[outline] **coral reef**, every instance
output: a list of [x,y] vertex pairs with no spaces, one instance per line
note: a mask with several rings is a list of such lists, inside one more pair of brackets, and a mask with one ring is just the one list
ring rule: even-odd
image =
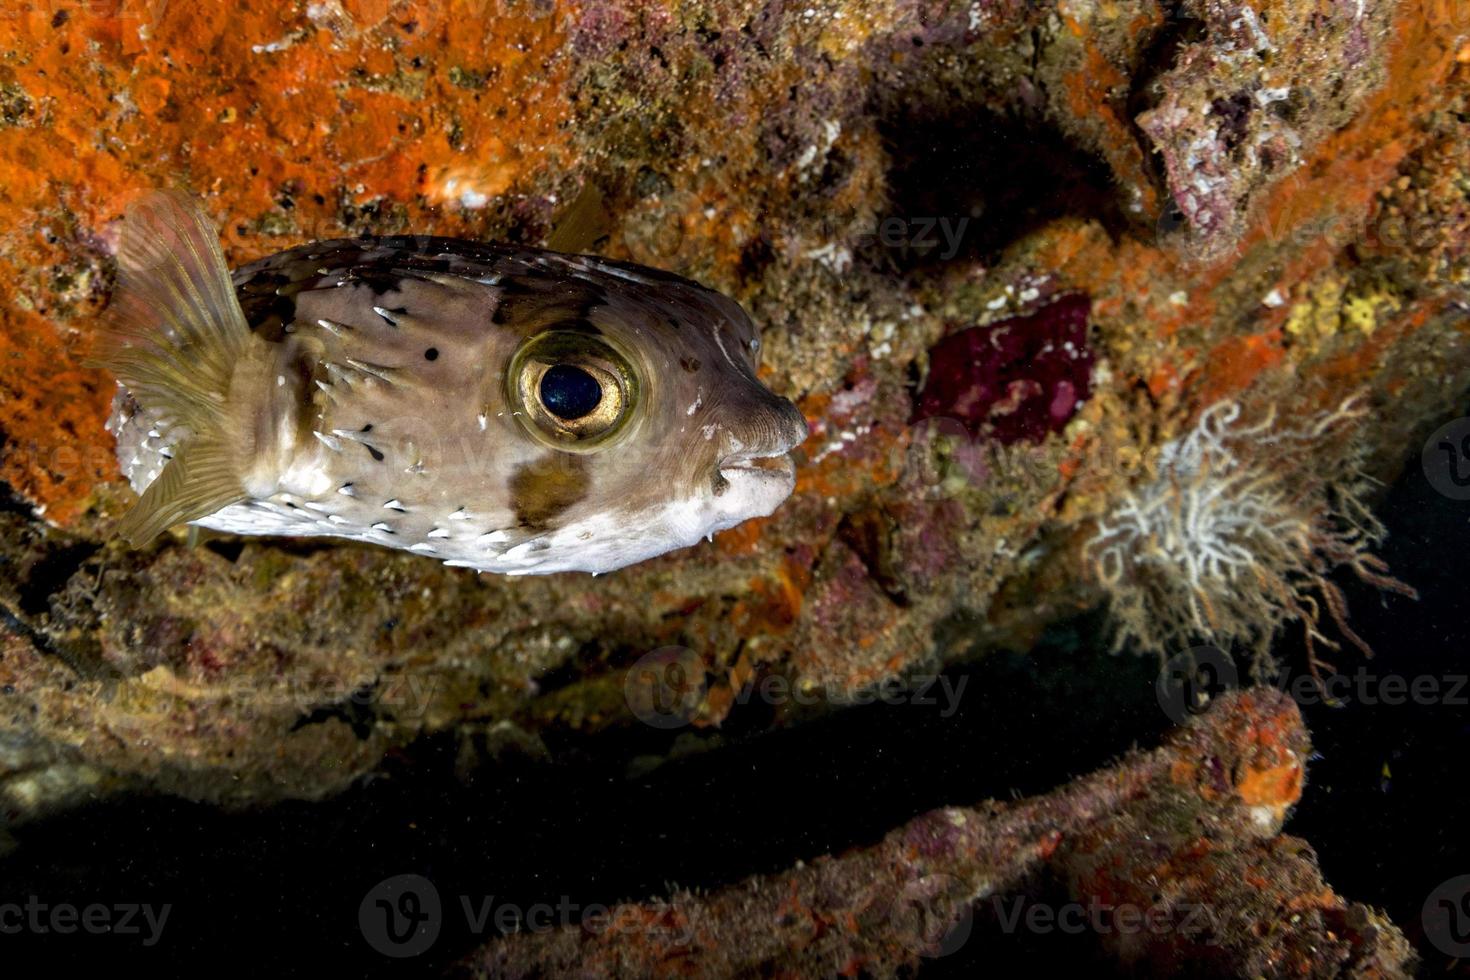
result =
[[[383,0],[280,4],[28,4],[0,20],[0,793],[4,820],[15,825],[104,794],[135,789],[234,807],[332,796],[429,736],[468,740],[490,729],[538,750],[643,728],[625,694],[626,669],[651,649],[686,647],[705,670],[681,745],[708,743],[725,728],[790,725],[809,709],[746,710],[739,693],[768,676],[813,694],[818,712],[890,677],[1031,644],[1042,628],[1111,597],[1130,635],[1166,648],[1194,632],[1257,646],[1296,616],[1318,644],[1342,609],[1322,576],[1344,563],[1373,574],[1366,492],[1336,468],[1383,478],[1470,387],[1466,334],[1470,55],[1463,24],[1434,0],[1314,4],[1131,0],[1100,4],[661,0],[647,4]],[[409,231],[541,244],[569,201],[601,201],[587,235],[597,252],[689,274],[740,299],[764,329],[764,381],[799,404],[811,426],[793,497],[772,516],[614,575],[506,581],[364,547],[173,537],[135,553],[110,538],[130,500],[104,426],[113,380],[85,363],[115,276],[116,223],[131,198],[161,184],[201,194],[236,265],[312,238]],[[1084,325],[1074,297],[1086,297],[1085,354],[1038,377],[1008,363],[1048,330],[1075,342]],[[1150,534],[1221,516],[1289,531],[1238,536],[1212,524],[1219,558]],[[1288,473],[1258,446],[1271,402],[1290,389],[1276,417],[1300,433]],[[1329,897],[1308,906],[1339,951],[1362,918]],[[1185,583],[1226,581],[1242,546],[1268,558],[1227,597]],[[1249,858],[1316,879],[1295,845],[1261,843]],[[1103,583],[1089,576],[1086,546],[1102,522],[1106,537]],[[911,424],[932,409],[954,417],[962,433]],[[838,956],[839,930],[806,922],[821,948]],[[1165,512],[1193,485],[1200,507]],[[1131,494],[1145,523],[1119,520]],[[1362,390],[1352,423],[1336,406]],[[820,885],[809,869],[779,881]]]
[[[1170,28],[1179,45],[1176,62],[1141,88],[1150,105],[1136,120],[1164,161],[1171,201],[1190,241],[1212,254],[1236,244],[1258,193],[1302,165],[1302,151],[1351,120],[1364,96],[1384,82],[1384,49],[1380,42],[1392,11],[1391,5],[1332,4],[1317,8],[1291,3],[1250,4],[1202,0],[1174,6]],[[1332,85],[1321,85],[1311,66],[1322,58],[1332,58],[1338,67]],[[1191,36],[1209,38],[1204,44]]]
[[1189,434],[1161,446],[1152,478],[1120,498],[1084,549],[1109,600],[1116,625],[1114,649],[1129,646],[1165,657],[1199,640],[1244,651],[1258,664],[1267,663],[1272,640],[1286,623],[1300,623],[1314,674],[1318,670],[1317,645],[1336,649],[1339,643],[1322,632],[1324,612],[1338,632],[1369,656],[1372,650],[1347,624],[1346,598],[1329,576],[1340,567],[1381,588],[1413,597],[1415,590],[1388,575],[1386,566],[1369,550],[1384,537],[1384,529],[1367,506],[1375,484],[1363,471],[1363,447],[1351,432],[1366,410],[1351,399],[1301,422],[1280,421],[1273,406],[1259,422],[1241,423],[1241,405],[1224,401],[1206,408]]
[[[752,878],[705,895],[681,891],[664,900],[615,906],[596,922],[515,934],[491,943],[461,964],[466,977],[566,975],[585,977],[649,976],[668,971],[691,977],[746,975],[892,976],[986,938],[982,930],[1051,929],[1059,922],[1086,923],[1112,956],[1139,975],[1234,977],[1411,977],[1415,958],[1404,936],[1377,911],[1342,899],[1323,883],[1308,845],[1278,834],[1285,812],[1300,796],[1308,744],[1296,705],[1278,692],[1262,689],[1228,694],[1156,750],[1138,753],[1041,798],[933,810],[890,832],[881,842],[777,875]],[[1037,908],[1050,917],[1020,919]]]

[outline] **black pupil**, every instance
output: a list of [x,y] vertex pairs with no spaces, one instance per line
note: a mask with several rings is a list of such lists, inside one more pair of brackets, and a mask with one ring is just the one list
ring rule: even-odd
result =
[[549,368],[542,376],[539,390],[542,403],[547,410],[561,419],[570,420],[581,418],[595,409],[603,398],[600,383],[585,370],[571,365],[559,364]]

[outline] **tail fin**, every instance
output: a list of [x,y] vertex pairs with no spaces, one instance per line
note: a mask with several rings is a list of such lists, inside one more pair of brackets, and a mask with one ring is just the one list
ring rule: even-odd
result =
[[203,517],[247,498],[236,465],[240,448],[228,398],[236,369],[254,342],[234,292],[214,228],[198,205],[184,193],[155,191],[128,209],[118,252],[118,281],[96,352],[97,363],[110,370],[141,404],[169,417],[172,425],[189,431],[175,455],[118,526],[118,534],[137,547],[171,526]]

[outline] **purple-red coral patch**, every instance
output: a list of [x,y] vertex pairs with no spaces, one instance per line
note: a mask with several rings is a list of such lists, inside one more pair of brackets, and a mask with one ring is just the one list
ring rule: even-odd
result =
[[1094,355],[1087,343],[1090,300],[1082,294],[1063,297],[1034,313],[960,331],[942,339],[930,351],[930,374],[918,398],[913,421],[936,417],[950,417],[963,422],[972,434],[1006,443],[1042,440],[1047,434],[1061,430],[1090,395]]

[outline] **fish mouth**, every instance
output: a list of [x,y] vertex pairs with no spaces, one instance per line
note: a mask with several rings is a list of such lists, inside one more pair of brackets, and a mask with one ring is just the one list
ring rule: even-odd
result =
[[722,509],[742,512],[749,516],[766,516],[791,493],[795,485],[795,463],[784,450],[760,455],[750,454],[728,457],[720,462],[714,482],[714,496],[721,499]]
[[754,455],[727,459],[721,462],[719,469],[720,475],[728,479],[735,473],[776,475],[786,479],[794,479],[795,467],[793,460],[786,452],[777,452],[766,455]]
[[766,400],[759,410],[750,414],[740,425],[732,427],[726,455],[719,459],[713,479],[713,492],[721,512],[749,517],[769,515],[795,488],[795,464],[789,453],[806,439],[809,433],[807,422],[795,405],[760,388]]

